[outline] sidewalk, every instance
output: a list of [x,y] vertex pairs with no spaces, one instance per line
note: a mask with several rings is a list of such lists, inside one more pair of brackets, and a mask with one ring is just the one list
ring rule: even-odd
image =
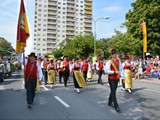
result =
[[160,84],[160,80],[158,78],[158,80],[155,78],[151,78],[147,79],[143,78],[142,79],[136,80],[134,81],[141,81],[150,83],[159,84]]
[[[151,83],[158,84],[160,84],[160,80],[158,80],[155,78],[150,78],[148,79],[142,78],[138,80],[136,80],[133,78],[134,81],[139,81]],[[105,74],[105,76],[103,73],[102,77],[103,81],[107,81],[108,83],[108,81],[109,80],[105,79],[109,77]],[[97,73],[96,76],[95,74],[93,78],[98,78],[98,77]]]

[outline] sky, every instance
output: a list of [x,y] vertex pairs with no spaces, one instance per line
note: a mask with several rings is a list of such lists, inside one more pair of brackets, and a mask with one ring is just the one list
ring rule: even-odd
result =
[[[103,38],[108,38],[114,35],[114,31],[115,29],[124,32],[126,31],[126,28],[121,28],[121,24],[125,21],[125,14],[130,10],[128,9],[132,9],[131,4],[132,3],[136,1],[137,0],[93,0],[93,19],[95,20],[99,18],[103,18],[104,17],[109,16],[109,19],[101,19],[97,20],[96,25],[96,34],[98,39]],[[16,44],[17,25],[19,13],[20,5],[20,0],[0,0],[0,25],[0,37],[2,37],[12,44],[13,48],[15,48]],[[35,0],[24,0],[27,17],[29,25],[30,35],[29,39],[27,41],[26,54],[30,54],[30,52],[33,52],[34,29],[34,13],[35,9],[34,4],[35,6]]]

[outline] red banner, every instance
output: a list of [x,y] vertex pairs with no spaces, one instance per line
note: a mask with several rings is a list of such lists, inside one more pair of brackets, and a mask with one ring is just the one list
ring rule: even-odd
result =
[[20,9],[18,22],[17,29],[17,35],[16,50],[16,54],[20,53],[25,47],[26,45],[26,40],[28,39],[29,35],[29,31],[27,19],[25,9],[24,2],[25,1],[21,0]]

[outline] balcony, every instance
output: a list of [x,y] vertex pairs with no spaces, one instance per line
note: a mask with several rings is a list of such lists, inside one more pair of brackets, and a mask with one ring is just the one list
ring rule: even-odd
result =
[[85,11],[84,14],[87,15],[92,15],[92,11],[88,12],[90,11]]
[[47,33],[57,34],[56,33],[58,32],[55,30],[51,30],[47,29]]
[[92,7],[86,7],[85,5],[84,10],[92,11]]
[[89,28],[92,28],[92,24],[85,24],[84,27],[87,28],[85,27]]
[[67,4],[75,4],[75,0],[67,0]]
[[47,39],[56,39],[56,36],[52,35],[47,35]]
[[57,7],[48,7],[48,11],[51,10],[57,10]]
[[75,30],[75,28],[73,27],[66,27],[66,30]]

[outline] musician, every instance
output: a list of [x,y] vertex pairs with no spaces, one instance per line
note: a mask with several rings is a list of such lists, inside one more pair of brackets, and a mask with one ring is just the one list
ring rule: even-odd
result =
[[120,112],[120,110],[117,100],[116,96],[116,92],[118,84],[120,77],[121,72],[122,70],[122,66],[120,60],[118,59],[117,52],[115,49],[112,49],[111,52],[111,56],[112,56],[110,60],[108,60],[106,64],[105,71],[108,75],[108,79],[110,88],[110,93],[108,101],[108,105],[114,107],[117,112]]

